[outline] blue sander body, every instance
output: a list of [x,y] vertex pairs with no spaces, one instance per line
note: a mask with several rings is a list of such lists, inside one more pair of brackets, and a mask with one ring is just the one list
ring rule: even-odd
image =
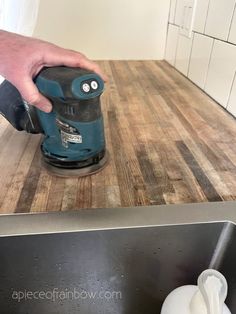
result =
[[60,176],[80,176],[89,175],[100,170],[106,165],[108,158],[106,148],[103,118],[100,97],[104,89],[104,82],[97,74],[80,68],[56,67],[44,68],[35,79],[35,83],[42,94],[50,100],[53,106],[52,112],[46,113],[38,109],[23,101],[19,93],[12,84],[6,81],[0,86],[0,113],[18,130],[24,130],[30,133],[41,133],[44,135],[41,147],[43,158],[43,164],[52,174]]

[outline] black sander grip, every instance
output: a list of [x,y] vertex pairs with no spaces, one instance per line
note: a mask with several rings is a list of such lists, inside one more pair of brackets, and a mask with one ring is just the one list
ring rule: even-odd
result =
[[0,83],[0,114],[4,116],[12,125],[15,129],[20,130],[18,131],[24,130],[23,123],[26,113],[25,107],[21,95],[14,85],[12,85],[9,81],[5,80],[1,85]]

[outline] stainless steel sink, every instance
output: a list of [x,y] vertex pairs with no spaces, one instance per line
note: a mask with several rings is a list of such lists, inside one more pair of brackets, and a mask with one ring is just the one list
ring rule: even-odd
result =
[[0,314],[71,314],[80,313],[87,314],[100,313],[155,314],[160,313],[161,305],[169,292],[180,285],[195,284],[198,276],[203,270],[210,267],[220,270],[228,280],[229,294],[226,302],[232,312],[236,313],[236,209],[235,202],[220,203],[142,207],[125,209],[102,209],[60,213],[4,215],[0,217]]

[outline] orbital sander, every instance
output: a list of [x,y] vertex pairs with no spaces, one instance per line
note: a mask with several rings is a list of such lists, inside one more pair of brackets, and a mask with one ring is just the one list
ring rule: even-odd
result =
[[43,166],[51,173],[58,176],[85,176],[99,171],[106,165],[108,158],[108,154],[106,151],[104,131],[103,117],[101,109],[100,97],[104,89],[104,82],[96,73],[79,68],[61,67],[44,68],[35,79],[35,83],[39,91],[51,101],[53,109],[51,113],[46,113],[25,102],[16,88],[9,81],[4,81],[0,86],[0,112],[17,130],[35,134],[42,133],[44,136],[41,146]]

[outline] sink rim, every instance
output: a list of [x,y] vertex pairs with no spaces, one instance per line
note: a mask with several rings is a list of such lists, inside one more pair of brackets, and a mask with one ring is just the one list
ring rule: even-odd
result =
[[226,202],[202,203],[163,205],[158,205],[116,208],[90,209],[61,212],[23,213],[4,214],[0,215],[0,237],[28,235],[61,233],[116,229],[163,226],[193,224],[227,222],[236,225],[236,201],[228,201]]

